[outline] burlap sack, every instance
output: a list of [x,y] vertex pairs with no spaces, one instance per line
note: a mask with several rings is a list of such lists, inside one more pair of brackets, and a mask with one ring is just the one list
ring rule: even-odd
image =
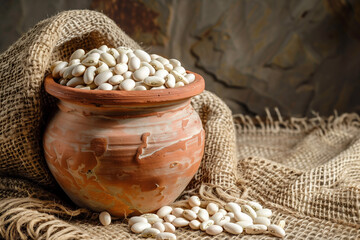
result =
[[[235,116],[235,126],[229,109],[219,98],[206,91],[191,101],[201,118],[206,132],[205,154],[198,172],[181,197],[184,200],[189,194],[196,193],[201,195],[202,199],[216,201],[221,204],[225,201],[235,201],[242,203],[247,199],[256,200],[273,210],[273,223],[285,218],[286,224],[287,239],[358,239],[360,235],[360,120],[357,114],[337,116],[326,119],[319,118],[283,120],[278,113],[278,120],[273,120],[270,113],[266,120],[256,119],[241,115]],[[86,209],[80,209],[73,205],[60,191],[48,171],[42,155],[41,136],[49,113],[55,109],[54,99],[45,94],[42,88],[43,77],[53,60],[67,58],[71,52],[80,47],[91,48],[102,45],[139,47],[129,38],[109,19],[102,14],[90,11],[70,11],[61,13],[54,17],[41,22],[37,25],[0,56],[0,87],[1,95],[0,122],[1,126],[0,195],[0,237],[8,239],[141,239],[130,232],[124,219],[115,220],[110,226],[100,226],[96,214]],[[209,238],[204,233],[186,228],[177,230],[178,239]],[[248,236],[233,236],[223,233],[214,239],[254,238],[265,239],[274,239],[268,235]]]

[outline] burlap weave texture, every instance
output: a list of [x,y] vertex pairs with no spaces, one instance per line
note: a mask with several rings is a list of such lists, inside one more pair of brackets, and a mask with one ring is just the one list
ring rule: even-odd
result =
[[[192,104],[200,116],[206,133],[205,154],[198,172],[182,196],[182,200],[192,193],[200,194],[204,200],[214,200],[221,204],[225,201],[236,201],[242,204],[247,199],[255,200],[274,211],[272,221],[286,220],[286,239],[360,239],[360,117],[355,114],[336,115],[329,118],[295,119],[283,120],[279,113],[271,114],[264,120],[241,115],[232,117],[231,112],[224,102],[212,93],[206,91],[192,99]],[[70,202],[66,196],[62,195],[46,166],[42,153],[41,136],[50,112],[56,110],[54,99],[44,93],[42,85],[44,76],[55,59],[64,59],[78,48],[90,49],[101,45],[139,47],[136,43],[120,30],[111,19],[97,12],[84,10],[63,12],[39,23],[5,52],[0,55],[0,126],[0,147],[1,151],[0,166],[0,237],[8,239],[141,239],[130,232],[124,219],[115,220],[109,227],[100,226],[96,214],[86,209],[79,209]],[[268,235],[249,236],[245,235],[234,236],[224,233],[211,238],[201,231],[194,231],[187,228],[177,230],[178,239],[237,239],[275,239]]]

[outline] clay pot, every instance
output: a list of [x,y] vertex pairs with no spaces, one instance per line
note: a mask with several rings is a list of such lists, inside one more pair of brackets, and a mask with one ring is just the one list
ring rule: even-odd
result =
[[194,82],[184,87],[171,89],[142,91],[120,91],[84,90],[63,86],[57,83],[49,76],[45,78],[45,88],[47,92],[60,100],[58,104],[59,110],[48,125],[43,139],[44,151],[47,163],[56,180],[69,197],[79,206],[89,208],[95,211],[108,211],[115,216],[122,216],[137,213],[152,212],[164,205],[172,203],[183,191],[198,169],[204,150],[204,132],[200,118],[190,103],[190,98],[202,92],[204,88],[204,79],[199,75],[194,73],[197,78]]

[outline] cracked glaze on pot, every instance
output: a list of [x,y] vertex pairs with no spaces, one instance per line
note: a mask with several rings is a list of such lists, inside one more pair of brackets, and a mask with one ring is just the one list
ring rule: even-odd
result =
[[[204,88],[204,80],[197,74],[197,80],[190,90],[183,86],[184,93],[178,92],[178,96],[173,96],[173,89],[131,92],[115,91],[120,94],[108,96],[105,91],[81,90],[62,86],[54,82],[52,78],[47,77],[45,81],[45,91],[61,99],[58,104],[60,109],[48,125],[43,139],[45,156],[49,168],[59,184],[67,194],[77,205],[90,208],[96,211],[106,210],[116,216],[155,211],[162,206],[172,203],[186,187],[198,169],[204,150],[204,132],[200,118],[190,104],[190,97],[200,93]],[[141,101],[136,95],[144,94]],[[103,95],[108,97],[104,101]]]

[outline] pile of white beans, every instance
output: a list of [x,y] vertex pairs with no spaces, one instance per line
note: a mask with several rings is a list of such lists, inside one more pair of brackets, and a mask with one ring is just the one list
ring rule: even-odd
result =
[[[132,217],[127,221],[132,232],[138,234],[146,238],[152,237],[158,239],[166,239],[171,240],[176,239],[175,231],[177,227],[189,227],[194,230],[200,230],[205,232],[209,235],[217,235],[225,231],[230,234],[237,235],[242,233],[247,234],[269,234],[281,238],[285,236],[284,226],[286,221],[282,220],[277,224],[272,224],[270,218],[272,215],[272,210],[263,208],[259,203],[252,201],[240,206],[238,203],[232,202],[227,203],[224,208],[220,208],[218,204],[211,202],[206,205],[200,201],[199,196],[193,196],[188,199],[189,208],[187,209],[176,207],[164,206],[159,209],[156,214],[150,213]],[[99,217],[100,221],[103,225],[108,225],[112,222],[110,214],[106,212],[102,212]]]
[[156,54],[150,54],[140,49],[133,50],[127,47],[109,48],[106,44],[96,49],[93,49],[86,53],[83,49],[77,49],[70,57],[69,62],[63,61],[58,61],[52,64],[51,69],[53,78],[58,80],[61,85],[82,89],[93,90],[119,90],[132,91],[151,90],[180,87],[184,86],[193,82],[196,79],[194,74],[187,74],[185,69],[177,59],[167,59]]

